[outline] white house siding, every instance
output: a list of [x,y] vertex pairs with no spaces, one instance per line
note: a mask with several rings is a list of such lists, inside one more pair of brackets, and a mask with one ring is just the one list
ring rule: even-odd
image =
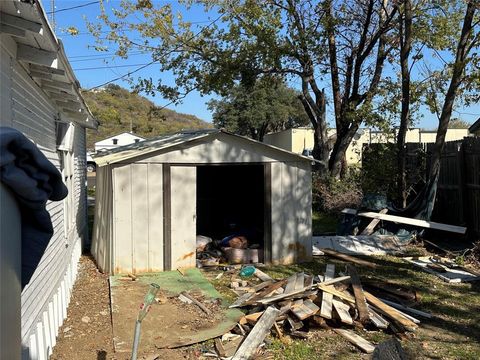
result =
[[[64,202],[49,202],[46,207],[51,216],[54,229],[54,234],[29,284],[23,289],[21,297],[21,315],[22,359],[46,359],[52,350],[58,330],[66,315],[66,310],[77,271],[77,264],[81,251],[81,239],[85,236],[86,227],[85,166],[85,129],[76,125],[74,148],[74,211],[76,215],[71,234],[64,234]],[[59,154],[56,150],[56,127],[55,122],[57,111],[49,99],[11,55],[13,51],[8,46],[8,42],[2,42],[0,67],[1,81],[2,115],[0,121],[1,125],[10,126],[20,131],[33,141],[45,155],[56,167],[60,168]]]

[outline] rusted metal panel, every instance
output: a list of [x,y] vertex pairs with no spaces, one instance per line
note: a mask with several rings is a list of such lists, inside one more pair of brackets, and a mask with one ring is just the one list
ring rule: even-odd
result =
[[195,267],[196,263],[196,167],[173,166],[170,168],[171,190],[171,255],[172,269]]

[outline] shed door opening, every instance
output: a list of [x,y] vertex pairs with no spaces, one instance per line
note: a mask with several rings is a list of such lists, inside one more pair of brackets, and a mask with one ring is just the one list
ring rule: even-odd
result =
[[197,235],[207,236],[219,240],[239,232],[245,232],[248,240],[249,247],[254,244],[264,247],[265,192],[264,165],[211,165],[197,167]]

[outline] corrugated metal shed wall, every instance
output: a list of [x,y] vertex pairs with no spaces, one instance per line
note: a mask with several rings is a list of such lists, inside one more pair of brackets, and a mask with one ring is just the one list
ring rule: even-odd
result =
[[[51,216],[55,232],[43,257],[30,282],[23,290],[21,297],[22,336],[23,358],[30,359],[45,359],[51,351],[59,328],[65,317],[71,289],[76,276],[78,259],[81,253],[81,240],[86,232],[86,219],[85,168],[85,129],[76,126],[74,152],[75,156],[74,185],[75,198],[73,210],[76,214],[72,232],[66,236],[64,232],[64,202],[51,202],[46,205]],[[1,79],[1,92],[2,106],[0,124],[18,129],[34,142],[55,166],[60,167],[59,155],[56,150],[56,132],[55,123],[56,109],[44,93],[33,81],[15,59],[16,48],[6,38],[2,38],[0,69]]]
[[[93,253],[101,269],[107,272],[120,273],[164,270],[163,258],[165,217],[168,217],[172,246],[170,260],[172,268],[195,266],[195,228],[196,164],[247,163],[271,163],[272,239],[272,263],[290,263],[311,259],[311,169],[308,161],[300,161],[294,156],[280,154],[272,149],[260,149],[254,144],[224,134],[211,142],[185,144],[174,150],[170,149],[161,154],[151,154],[130,163],[102,166],[97,174],[99,197],[97,197],[97,207]],[[162,166],[168,169],[170,209],[164,210],[164,178]],[[103,191],[110,191],[113,198],[113,217],[100,209],[108,207],[109,196]],[[106,228],[105,222],[111,222],[113,229],[111,234],[99,227]],[[110,246],[113,250],[113,258],[107,261],[105,256]],[[109,184],[107,179],[112,167],[113,185]]]

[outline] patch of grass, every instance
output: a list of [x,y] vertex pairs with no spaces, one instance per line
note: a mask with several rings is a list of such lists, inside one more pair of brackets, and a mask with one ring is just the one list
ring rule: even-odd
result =
[[314,211],[312,213],[312,229],[313,235],[318,235],[326,233],[335,233],[337,228],[338,218],[332,214],[328,214]]
[[270,350],[275,354],[275,359],[301,360],[309,360],[318,358],[317,349],[308,342],[306,341],[293,341],[290,345],[286,345],[282,344],[279,340],[274,340],[270,346]]

